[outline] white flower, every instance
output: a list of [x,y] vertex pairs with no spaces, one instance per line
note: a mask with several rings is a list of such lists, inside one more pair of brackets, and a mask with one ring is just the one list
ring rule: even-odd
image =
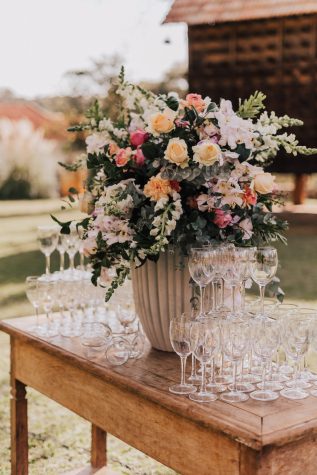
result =
[[196,146],[192,147],[194,153],[193,160],[201,166],[211,166],[218,162],[222,162],[222,153],[220,147],[216,144],[209,140],[200,141]]
[[196,200],[197,201],[198,209],[203,212],[206,211],[210,212],[211,211],[214,209],[215,205],[215,197],[211,196],[207,194],[202,194],[198,196]]
[[239,222],[238,225],[239,227],[243,232],[242,240],[248,240],[252,237],[253,233],[253,226],[252,222],[250,218],[245,218],[245,219]]
[[85,141],[87,146],[87,153],[90,154],[100,154],[107,143],[108,139],[105,135],[106,134],[99,133],[95,133],[87,137]]

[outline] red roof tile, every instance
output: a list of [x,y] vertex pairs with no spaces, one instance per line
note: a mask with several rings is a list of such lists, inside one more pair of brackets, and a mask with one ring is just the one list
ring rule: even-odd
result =
[[302,14],[317,13],[317,0],[175,0],[164,22],[164,23],[179,22],[185,22],[190,25],[227,22],[256,19],[295,15]]

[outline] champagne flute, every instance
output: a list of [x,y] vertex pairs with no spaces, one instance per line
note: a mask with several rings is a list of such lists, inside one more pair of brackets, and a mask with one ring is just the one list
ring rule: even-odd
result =
[[58,240],[56,248],[59,253],[60,257],[60,272],[64,271],[65,259],[66,248],[65,243],[65,235],[64,235],[60,233],[58,237]]
[[39,316],[40,298],[40,294],[38,282],[39,276],[28,276],[26,279],[26,295],[28,299],[34,308],[35,309],[36,317],[36,323],[34,329],[35,333],[39,333],[41,329],[39,322]]
[[38,284],[40,299],[40,303],[46,315],[46,328],[43,333],[43,336],[50,338],[58,335],[58,332],[54,323],[52,312],[55,303],[56,297],[56,290],[57,282],[53,280],[50,280],[44,276],[38,279]]
[[261,303],[260,314],[260,318],[266,318],[265,313],[264,306],[265,288],[268,283],[271,282],[276,273],[278,264],[278,258],[276,249],[272,247],[259,247],[255,252],[254,258],[251,263],[250,269],[251,277],[259,286]]
[[50,256],[56,248],[58,241],[58,235],[59,235],[57,227],[47,226],[39,226],[37,229],[37,237],[39,245],[41,252],[45,255],[46,261],[46,274],[50,274]]
[[69,234],[65,234],[64,240],[66,253],[68,253],[70,270],[74,271],[75,268],[74,263],[74,259],[76,254],[78,250],[78,240],[79,240],[76,228],[74,228],[74,227],[70,229],[70,233]]
[[205,317],[204,304],[204,290],[206,286],[210,283],[213,277],[213,266],[209,251],[205,248],[191,248],[190,251],[188,265],[190,274],[193,280],[198,284],[200,291],[200,313],[198,318],[202,318]]
[[186,383],[185,378],[186,361],[188,356],[192,353],[191,340],[191,321],[185,318],[181,317],[179,318],[175,318],[170,321],[169,334],[171,343],[174,350],[180,357],[181,361],[181,380],[180,384],[176,384],[169,387],[169,392],[176,394],[190,394],[195,392],[196,390],[195,386]]

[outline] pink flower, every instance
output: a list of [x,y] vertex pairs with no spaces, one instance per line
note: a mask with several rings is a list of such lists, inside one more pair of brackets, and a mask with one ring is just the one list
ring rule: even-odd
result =
[[115,160],[116,164],[118,167],[122,167],[126,165],[130,159],[132,151],[130,147],[129,147],[125,149],[119,149],[118,153],[116,155]]
[[185,121],[180,119],[177,119],[176,118],[175,123],[177,127],[181,127],[184,128],[189,126],[190,125],[189,121]]
[[227,227],[232,221],[232,217],[230,213],[231,212],[226,212],[220,209],[216,209],[214,213],[215,213],[215,216],[213,220],[214,224],[216,224],[219,228],[223,229]]
[[246,218],[241,221],[240,221],[238,225],[241,230],[242,230],[243,234],[242,239],[244,240],[250,240],[253,234],[253,226],[252,222],[250,218]]
[[248,207],[249,205],[254,206],[257,202],[257,196],[255,192],[248,186],[246,186],[244,192],[244,193],[242,198],[245,205],[246,206]]
[[143,165],[145,161],[145,157],[143,153],[141,148],[137,148],[137,149],[133,158],[135,162],[138,166],[142,166]]
[[201,95],[193,93],[187,94],[186,101],[188,105],[193,107],[199,112],[203,111],[206,105],[204,100],[203,100]]
[[143,130],[139,129],[138,129],[135,131],[130,133],[130,142],[132,146],[137,147],[138,147],[148,140],[149,134]]

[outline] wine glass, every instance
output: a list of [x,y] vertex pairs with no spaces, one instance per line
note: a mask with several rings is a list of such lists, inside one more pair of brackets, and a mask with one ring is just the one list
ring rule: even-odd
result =
[[26,279],[26,295],[28,299],[34,308],[35,309],[36,317],[36,323],[34,327],[34,332],[39,333],[41,329],[39,322],[39,318],[40,296],[39,286],[38,284],[39,276],[28,276]]
[[278,264],[278,258],[276,249],[272,247],[259,247],[255,252],[254,260],[252,262],[250,267],[250,271],[252,278],[259,286],[261,303],[260,315],[262,318],[266,318],[265,313],[264,304],[265,288],[268,283],[271,282],[276,273]]
[[60,272],[64,272],[65,256],[66,249],[65,244],[65,235],[64,235],[60,233],[58,236],[58,239],[56,248],[59,253],[60,259]]
[[241,287],[241,308],[244,313],[245,310],[245,295],[246,285],[247,281],[251,278],[251,273],[250,268],[254,261],[255,257],[256,247],[247,247],[249,248],[244,248],[243,258],[245,262],[245,264],[243,267]]
[[243,320],[234,319],[236,320],[227,320],[222,322],[222,347],[225,354],[233,363],[233,383],[228,392],[221,394],[220,399],[226,402],[233,403],[246,401],[249,398],[248,395],[242,392],[237,389],[237,370],[238,364],[243,358],[247,350],[250,337],[250,328],[249,323]]
[[[268,366],[272,359],[279,345],[280,339],[280,326],[277,320],[262,320],[254,322],[252,330],[253,330],[253,348],[255,353],[262,361],[263,366],[262,375],[262,383],[257,384],[259,389],[251,393],[250,398],[261,401],[272,401],[278,398],[279,394],[271,389],[266,381],[266,377]],[[280,389],[284,387],[283,386],[278,388]],[[275,381],[274,384],[278,384]]]
[[300,362],[306,353],[307,353],[311,337],[312,327],[312,323],[310,319],[293,316],[288,319],[283,327],[282,338],[282,342],[287,355],[295,362],[295,370],[292,383],[286,383],[286,385],[290,387],[284,388],[281,392],[282,396],[289,399],[303,399],[309,396],[309,393],[300,387],[299,386],[299,381],[298,377]]
[[44,276],[38,279],[38,289],[39,293],[40,303],[46,315],[46,327],[41,334],[46,337],[51,338],[58,335],[57,328],[54,321],[52,313],[53,309],[56,299],[56,288],[57,282]]
[[209,250],[205,248],[194,248],[190,249],[188,265],[190,274],[193,280],[198,284],[200,291],[200,313],[198,318],[202,318],[205,317],[204,304],[204,290],[206,286],[211,282],[213,275],[213,271],[214,267],[211,259]]
[[232,305],[231,313],[227,316],[230,318],[237,318],[239,315],[236,308],[235,296],[236,290],[241,284],[243,278],[244,270],[247,264],[246,259],[246,252],[244,248],[229,248],[224,250],[223,254],[224,272],[224,278],[225,282],[231,287]]
[[179,318],[175,318],[170,321],[169,334],[171,343],[174,350],[180,357],[181,361],[181,380],[180,384],[176,384],[169,387],[169,391],[175,394],[190,394],[196,391],[196,389],[193,385],[185,383],[185,375],[186,363],[187,357],[191,354],[192,350],[191,343],[191,321],[187,319],[181,317]]
[[136,319],[137,315],[134,307],[134,303],[132,300],[128,299],[124,300],[120,299],[117,306],[117,317],[120,323],[124,328],[124,333],[129,333],[129,327]]
[[191,346],[196,358],[200,361],[202,368],[202,379],[201,386],[198,392],[193,393],[189,395],[189,398],[194,401],[204,403],[217,400],[217,395],[207,390],[206,383],[206,365],[210,362],[217,352],[220,346],[220,331],[219,326],[216,320],[211,318],[205,318],[202,320],[197,320],[192,323],[190,335],[191,339]]
[[85,243],[84,239],[85,235],[85,229],[81,226],[77,226],[78,240],[78,250],[80,257],[80,269],[84,270],[84,260],[85,254],[84,256]]
[[58,229],[55,225],[54,227],[50,226],[39,226],[37,229],[37,237],[39,245],[41,252],[45,255],[46,261],[46,274],[50,274],[50,256],[56,248],[58,240]]
[[69,266],[71,271],[74,271],[74,259],[76,254],[78,250],[78,240],[79,240],[77,232],[75,227],[71,227],[70,229],[70,233],[64,235],[64,239],[63,239],[65,247],[66,253],[68,254],[69,260]]

